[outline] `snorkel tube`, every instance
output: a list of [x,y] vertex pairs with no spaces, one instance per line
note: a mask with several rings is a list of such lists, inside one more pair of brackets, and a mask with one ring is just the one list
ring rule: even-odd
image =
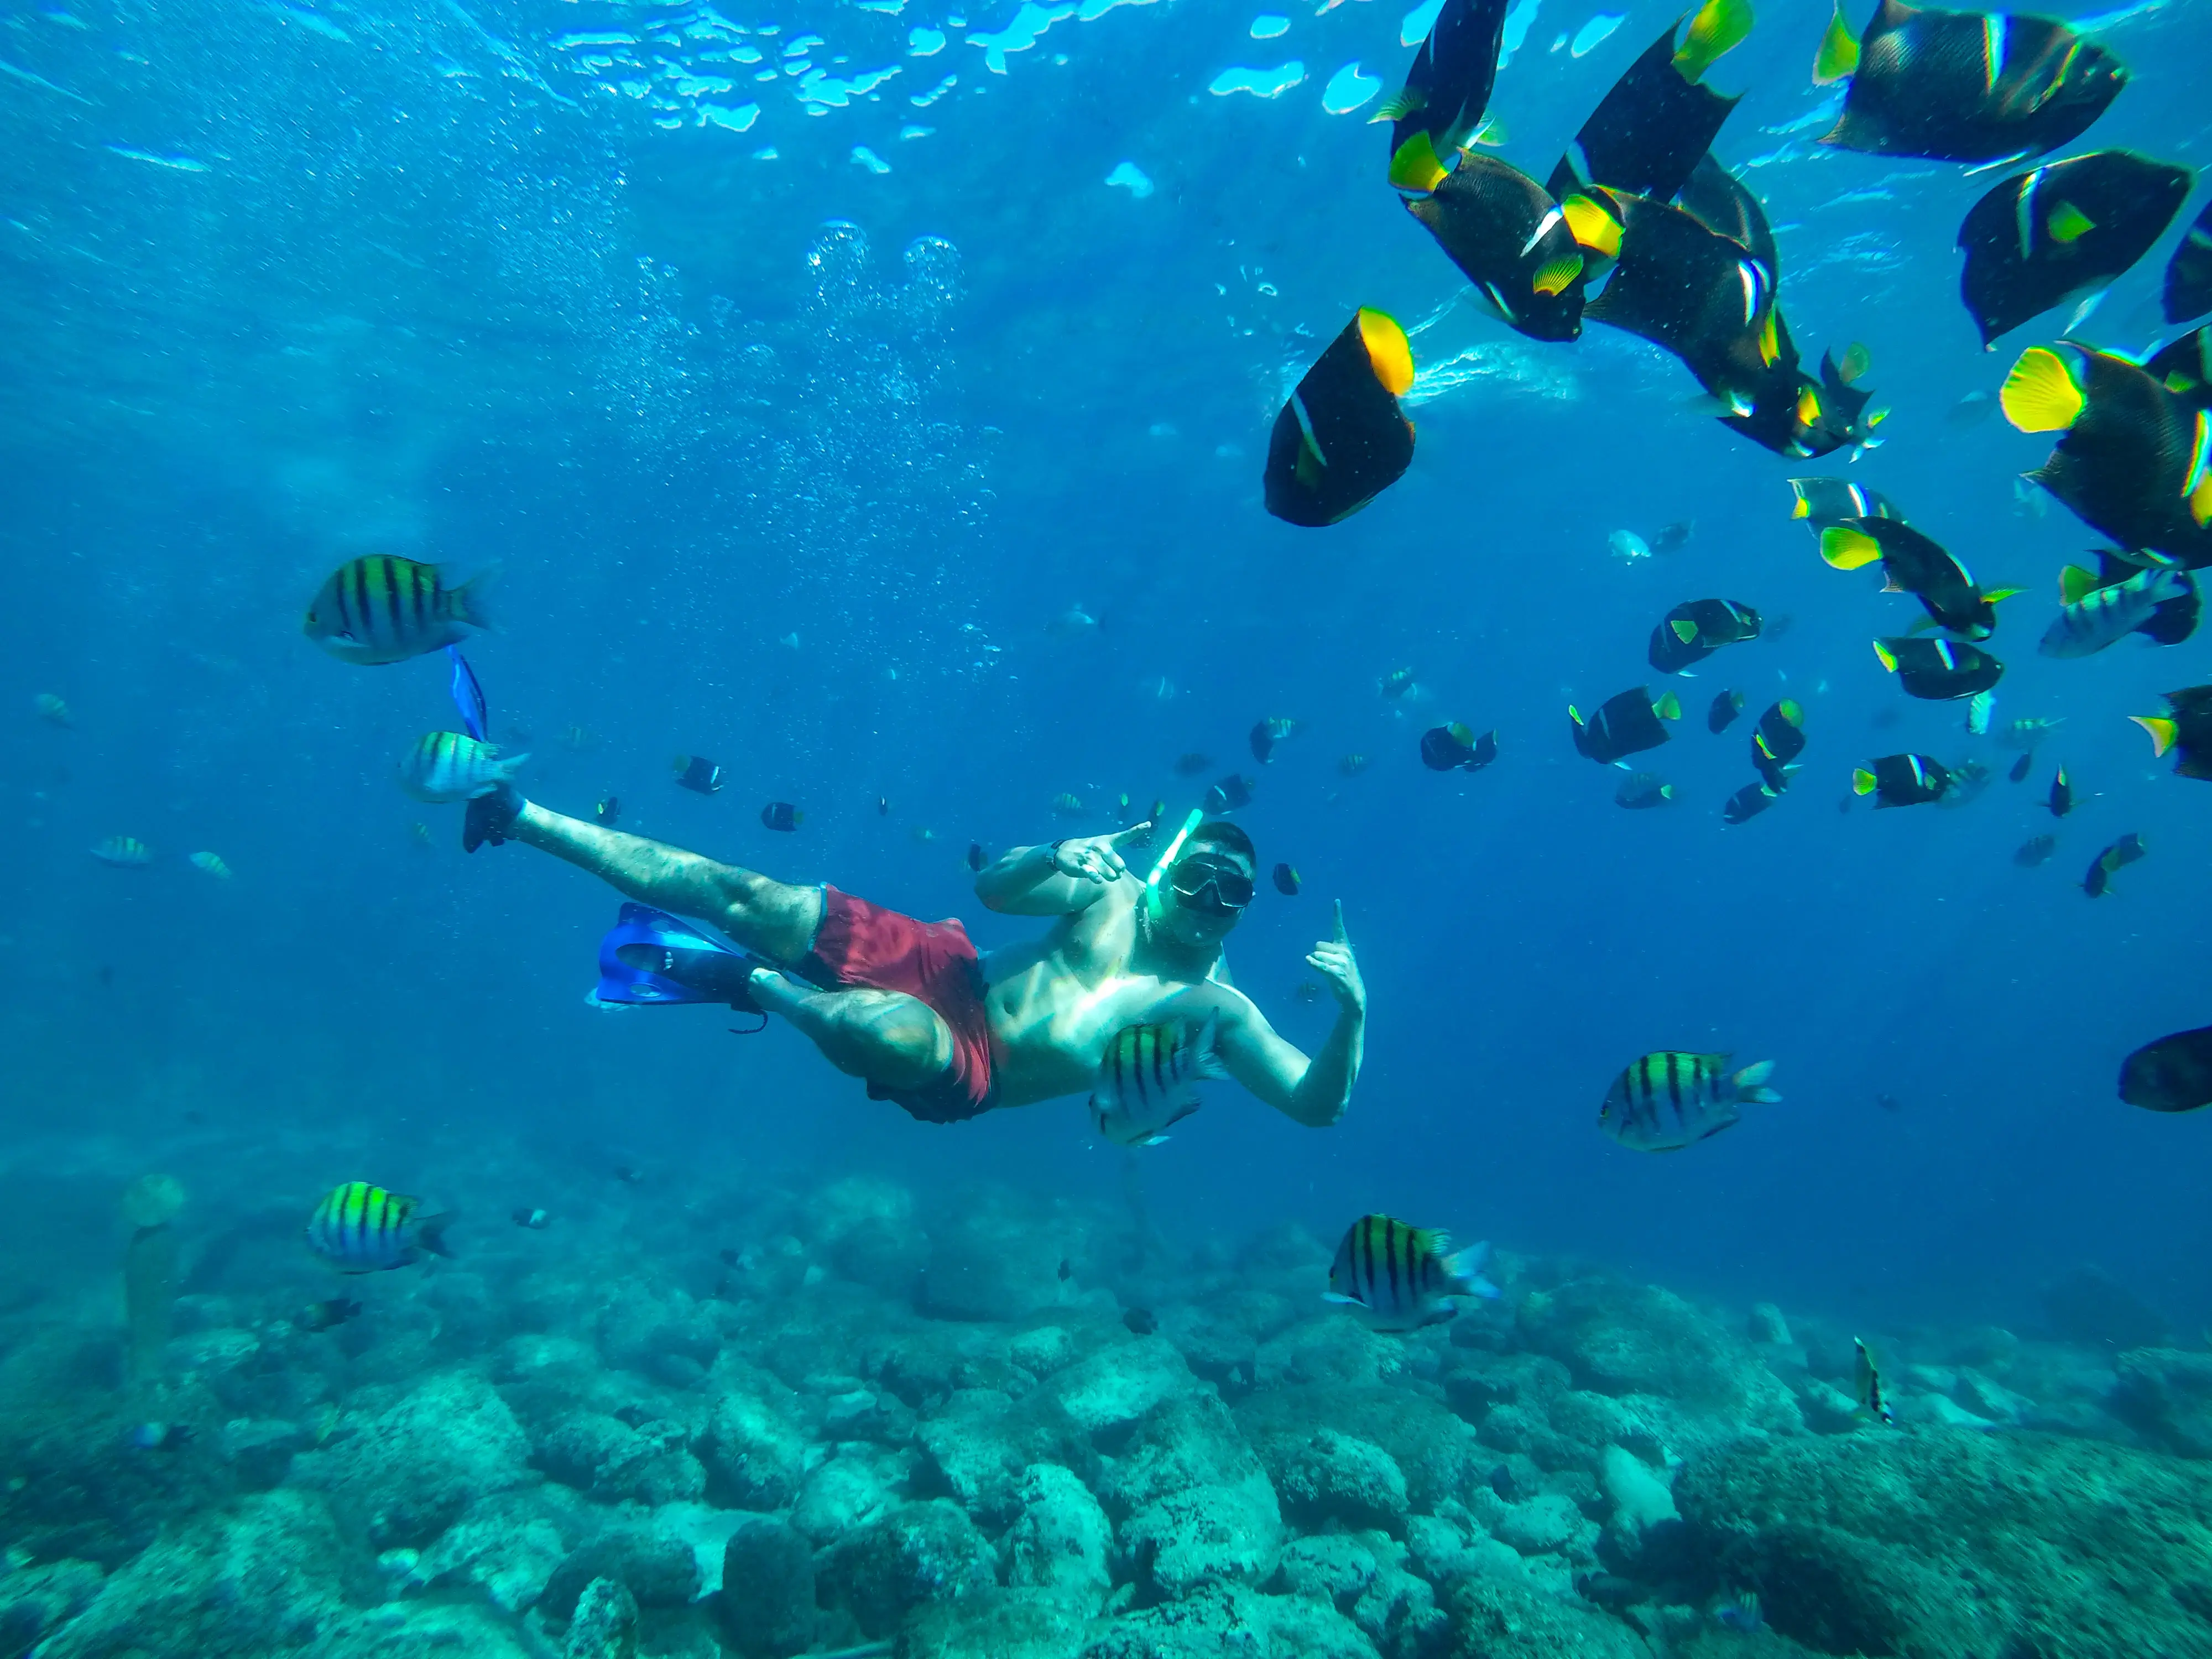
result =
[[1156,924],[1162,917],[1164,902],[1159,896],[1160,884],[1164,874],[1173,865],[1182,844],[1204,820],[1203,808],[1194,807],[1148,875],[1146,884],[1145,904],[1148,918]]

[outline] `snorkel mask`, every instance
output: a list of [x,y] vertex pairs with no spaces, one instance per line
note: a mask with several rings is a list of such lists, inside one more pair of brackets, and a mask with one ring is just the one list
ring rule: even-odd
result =
[[1169,883],[1182,904],[1196,913],[1234,919],[1251,902],[1255,884],[1226,854],[1192,858],[1188,870],[1176,870],[1177,858],[1187,840],[1203,821],[1203,809],[1193,808],[1147,878],[1145,898],[1149,918],[1157,924],[1162,918],[1165,906],[1160,886],[1170,870],[1176,872]]

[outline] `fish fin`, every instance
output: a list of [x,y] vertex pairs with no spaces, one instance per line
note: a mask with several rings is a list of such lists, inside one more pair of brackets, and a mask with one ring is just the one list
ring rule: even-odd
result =
[[[1863,343],[1855,341],[1846,348],[1841,362],[1837,366],[1836,379],[1844,386],[1854,386],[1871,368],[1872,356],[1870,349]],[[1870,423],[1877,421],[1882,416],[1869,416]]]
[[1670,629],[1679,641],[1686,643],[1695,640],[1698,633],[1697,623],[1685,619],[1677,619],[1670,623]]
[[1140,1146],[1151,1146],[1164,1143],[1170,1137],[1164,1133],[1157,1133],[1139,1139],[1133,1144]]
[[2187,497],[2188,510],[2194,522],[2201,528],[2212,524],[2212,471],[2209,471]]
[[1680,702],[1676,694],[1670,690],[1663,694],[1653,706],[1653,713],[1662,720],[1680,720],[1682,712]]
[[1569,711],[1571,720],[1578,726],[1585,724],[1576,706],[1570,703]]
[[1670,783],[1662,785],[1659,793],[1662,797],[1671,800],[1674,794],[1674,787]]
[[1356,1297],[1333,1291],[1322,1292],[1321,1299],[1326,1303],[1340,1305],[1352,1306],[1363,1305]]
[[1681,45],[1673,55],[1672,64],[1686,82],[1696,85],[1713,63],[1741,43],[1752,30],[1754,17],[1749,0],[1705,0],[1691,20]]
[[1609,258],[1619,257],[1626,228],[1619,217],[1589,195],[1576,193],[1568,195],[1559,204],[1567,223],[1577,243]]
[[1421,89],[1408,85],[1383,102],[1370,119],[1370,124],[1392,123],[1403,118],[1422,107],[1426,100]]
[[1389,170],[1389,183],[1398,190],[1419,192],[1431,191],[1447,175],[1448,171],[1437,156],[1431,137],[1425,128],[1418,131],[1394,151]]
[[1402,327],[1388,313],[1364,306],[1356,313],[1361,339],[1377,380],[1395,396],[1402,396],[1412,388],[1414,373],[1409,343]]
[[1583,274],[1585,262],[1578,251],[1563,258],[1545,263],[1535,273],[1531,283],[1534,292],[1554,297],[1561,293]]
[[1857,38],[1852,34],[1844,15],[1841,0],[1838,0],[1832,15],[1816,53],[1812,75],[1815,85],[1831,85],[1852,75],[1859,66],[1860,47]]
[[2007,375],[1999,394],[2000,404],[2008,422],[2022,432],[2069,430],[2084,410],[2087,399],[2057,354],[2045,347],[2032,347],[2024,351]]
[[1840,525],[1829,526],[1820,533],[1820,556],[1832,568],[1844,570],[1857,569],[1882,558],[1881,544],[1872,536],[1847,526]]
[[2045,228],[2052,240],[2063,246],[2069,246],[2096,228],[2096,223],[2071,202],[2063,200],[2055,204],[2046,219]]
[[1981,596],[1984,601],[1993,605],[2019,594],[2024,590],[2018,588],[2001,588],[1984,591]]
[[454,1254],[444,1239],[445,1230],[457,1218],[454,1213],[448,1212],[416,1218],[414,1230],[414,1241],[422,1250],[451,1260]]
[[1877,780],[1874,773],[1863,768],[1855,769],[1852,774],[1852,786],[1854,793],[1863,796],[1873,793],[1877,785]]
[[1510,141],[1510,134],[1504,120],[1493,112],[1486,113],[1466,144],[1461,147],[1464,152],[1469,145],[1499,146]]
[[1755,1086],[1741,1091],[1738,1097],[1743,1101],[1754,1103],[1781,1103],[1783,1097],[1770,1088]]
[[468,581],[447,592],[448,613],[453,620],[479,629],[495,630],[497,625],[487,602],[487,595],[501,577],[501,567],[495,562],[484,568]]
[[1801,495],[1795,499],[1790,515],[1793,520],[1805,520],[1810,517],[1809,501]]
[[2096,574],[2081,567],[2069,564],[2060,573],[2059,583],[2062,605],[2069,606],[2077,604],[2089,592],[2096,590],[2099,585]]
[[2143,728],[2151,737],[2154,745],[2154,758],[2164,757],[2172,746],[2178,736],[2178,722],[2167,717],[2129,717],[2132,721]]
[[1739,1087],[1747,1088],[1765,1085],[1771,1076],[1775,1067],[1775,1061],[1763,1060],[1741,1068],[1735,1073],[1732,1079]]

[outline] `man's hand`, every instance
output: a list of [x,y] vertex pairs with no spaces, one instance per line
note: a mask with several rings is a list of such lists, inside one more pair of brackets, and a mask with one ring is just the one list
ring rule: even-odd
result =
[[1149,822],[1120,832],[1103,836],[1068,839],[1060,842],[1050,856],[1054,872],[1103,885],[1128,872],[1121,848],[1125,845],[1140,842],[1150,835],[1152,827]]
[[1341,902],[1338,901],[1335,907],[1336,931],[1334,940],[1318,943],[1306,958],[1307,963],[1326,980],[1343,1010],[1364,1013],[1365,1002],[1364,981],[1345,929]]

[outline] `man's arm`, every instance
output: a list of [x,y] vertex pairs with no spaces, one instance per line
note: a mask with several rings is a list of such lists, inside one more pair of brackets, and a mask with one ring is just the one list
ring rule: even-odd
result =
[[1306,961],[1330,983],[1339,1003],[1338,1020],[1319,1054],[1310,1059],[1276,1032],[1255,1006],[1240,994],[1224,1000],[1224,1015],[1218,1034],[1220,1057],[1230,1075],[1261,1100],[1309,1127],[1328,1127],[1346,1111],[1364,1057],[1364,991],[1356,959],[1343,933],[1340,906],[1337,939],[1316,945]]
[[1112,835],[1071,838],[1058,842],[1013,848],[977,875],[974,887],[978,898],[988,908],[1003,914],[1025,915],[1065,915],[1083,912],[1130,875],[1121,848],[1150,834],[1150,823]]

